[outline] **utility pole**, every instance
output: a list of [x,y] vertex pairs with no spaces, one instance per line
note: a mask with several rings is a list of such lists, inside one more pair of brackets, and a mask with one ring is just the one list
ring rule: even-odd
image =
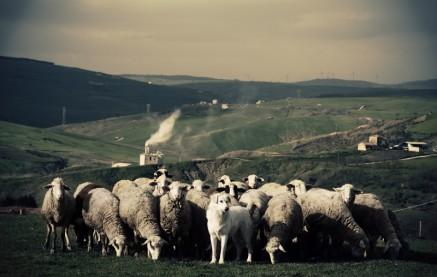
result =
[[67,111],[65,106],[63,106],[62,109],[62,125],[65,125],[66,123],[66,115]]

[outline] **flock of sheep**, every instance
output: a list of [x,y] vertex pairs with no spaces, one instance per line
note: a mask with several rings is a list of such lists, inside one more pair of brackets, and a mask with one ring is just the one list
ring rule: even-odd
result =
[[[68,229],[73,224],[78,246],[86,246],[89,252],[95,243],[101,244],[102,255],[109,255],[112,246],[117,256],[133,254],[138,255],[143,250],[147,251],[147,257],[156,260],[163,256],[183,258],[190,257],[205,259],[211,258],[211,263],[224,263],[226,255],[232,255],[239,260],[243,250],[247,248],[247,262],[252,262],[253,257],[259,260],[269,258],[272,265],[282,258],[296,257],[305,259],[346,255],[356,258],[377,257],[378,253],[376,245],[381,237],[384,244],[384,255],[391,258],[398,258],[408,250],[408,244],[405,240],[394,213],[386,208],[376,195],[359,191],[349,184],[330,190],[319,188],[311,188],[301,180],[292,180],[286,185],[266,182],[256,175],[250,175],[241,182],[231,180],[226,174],[220,178],[216,188],[211,188],[199,179],[190,184],[174,181],[165,168],[155,171],[153,178],[139,178],[133,181],[121,180],[114,185],[112,191],[90,182],[78,185],[73,195],[69,192],[70,188],[58,177],[47,185],[41,213],[47,224],[47,234],[44,246],[54,253],[56,248],[56,227],[62,227],[62,250],[71,250]],[[221,246],[218,258],[217,244],[220,240]]]

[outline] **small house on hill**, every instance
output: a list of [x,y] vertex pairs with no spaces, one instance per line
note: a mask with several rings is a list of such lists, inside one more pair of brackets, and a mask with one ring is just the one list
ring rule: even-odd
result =
[[376,150],[380,149],[384,149],[388,147],[388,141],[383,136],[377,135],[372,135],[368,137],[368,142],[360,142],[357,147],[357,150],[360,151]]

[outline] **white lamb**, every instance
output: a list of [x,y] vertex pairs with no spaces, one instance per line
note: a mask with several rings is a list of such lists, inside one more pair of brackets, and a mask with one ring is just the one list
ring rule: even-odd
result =
[[221,243],[221,249],[220,253],[219,264],[224,264],[227,242],[230,237],[236,247],[236,259],[239,260],[240,258],[243,245],[240,245],[244,242],[248,250],[247,262],[251,264],[253,251],[252,246],[252,221],[249,212],[246,208],[239,206],[231,206],[231,200],[229,195],[224,193],[211,195],[211,200],[207,211],[208,229],[210,236],[212,252],[211,264],[215,264],[217,261],[217,243],[219,239]]
[[46,192],[41,210],[41,214],[46,221],[47,229],[47,234],[44,245],[47,250],[49,246],[50,237],[53,233],[52,245],[50,249],[51,254],[55,253],[57,233],[56,232],[56,227],[60,226],[62,229],[62,251],[71,250],[71,246],[68,233],[68,229],[74,218],[75,212],[75,201],[69,190],[71,188],[64,184],[62,178],[57,177],[49,184],[43,187],[49,190]]

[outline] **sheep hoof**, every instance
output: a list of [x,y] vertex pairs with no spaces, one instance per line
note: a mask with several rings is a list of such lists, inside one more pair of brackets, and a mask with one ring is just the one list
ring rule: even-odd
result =
[[55,254],[55,249],[50,249],[50,253],[51,255]]
[[210,264],[216,264],[218,262],[214,259],[210,261]]
[[219,264],[224,264],[224,260],[219,260]]

